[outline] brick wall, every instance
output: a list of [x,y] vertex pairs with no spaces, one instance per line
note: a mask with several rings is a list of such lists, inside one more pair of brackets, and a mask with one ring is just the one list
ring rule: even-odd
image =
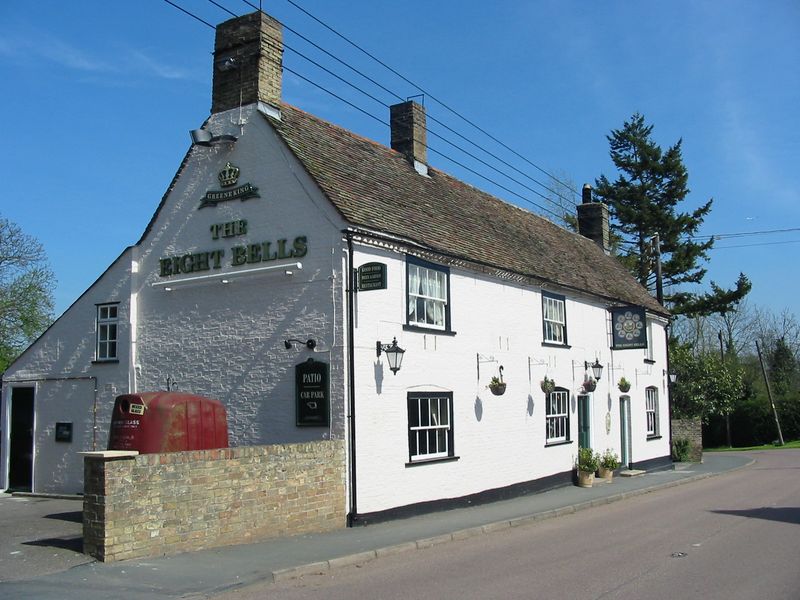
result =
[[675,419],[671,421],[673,442],[682,438],[689,439],[690,443],[690,451],[689,460],[692,462],[702,462],[702,424],[699,417],[692,419]]
[[106,562],[161,555],[261,540],[272,537],[337,529],[345,526],[346,510],[344,444],[340,441],[316,442],[144,455],[126,457],[86,456],[83,516],[84,552]]

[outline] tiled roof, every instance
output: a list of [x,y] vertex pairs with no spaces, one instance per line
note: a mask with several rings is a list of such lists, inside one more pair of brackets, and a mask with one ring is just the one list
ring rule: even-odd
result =
[[283,104],[281,121],[266,117],[315,180],[323,192],[349,223],[418,242],[431,250],[592,294],[622,303],[640,305],[660,314],[669,314],[627,271],[616,259],[607,255],[591,240],[558,226],[531,212],[508,203],[456,179],[439,170],[429,167],[429,177],[421,176],[402,154],[317,118],[287,104]]

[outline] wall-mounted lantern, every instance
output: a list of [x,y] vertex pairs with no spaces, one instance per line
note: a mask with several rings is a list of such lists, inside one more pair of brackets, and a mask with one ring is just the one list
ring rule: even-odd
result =
[[376,349],[377,355],[379,358],[382,352],[386,354],[386,358],[390,369],[395,375],[400,370],[405,350],[398,346],[396,338],[394,338],[392,344],[383,345],[380,341],[376,341]]
[[292,348],[292,343],[296,343],[298,344],[305,345],[309,350],[313,350],[316,347],[317,343],[314,339],[309,339],[304,342],[301,340],[291,338],[284,341],[284,345],[287,350]]
[[594,364],[589,365],[588,361],[585,361],[584,366],[585,370],[591,369],[595,380],[599,380],[602,376],[603,366],[596,357]]

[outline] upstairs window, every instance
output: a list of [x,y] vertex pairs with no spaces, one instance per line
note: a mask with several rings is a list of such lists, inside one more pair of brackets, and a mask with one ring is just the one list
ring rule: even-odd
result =
[[408,256],[407,269],[407,325],[431,329],[450,330],[449,296],[449,269]]
[[96,341],[96,361],[103,361],[118,360],[118,354],[117,344],[118,338],[118,305],[116,304],[103,304],[97,306]]
[[544,343],[560,345],[567,345],[567,330],[565,304],[565,298],[566,297],[542,292],[542,299],[543,331],[543,339]]
[[646,417],[647,437],[659,437],[658,405],[658,389],[655,387],[649,387],[645,389],[646,399]]

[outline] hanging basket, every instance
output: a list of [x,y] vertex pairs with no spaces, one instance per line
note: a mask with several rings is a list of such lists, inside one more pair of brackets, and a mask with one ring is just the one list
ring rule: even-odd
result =
[[549,379],[546,375],[540,383],[541,391],[548,395],[555,390],[556,385],[553,379]]
[[491,384],[490,383],[489,388],[492,394],[496,396],[500,396],[504,394],[506,390],[506,383],[504,382]]
[[630,390],[631,386],[631,383],[623,377],[618,383],[618,388],[622,393],[626,393]]
[[596,390],[597,384],[596,380],[592,378],[590,378],[583,383],[583,390],[586,392],[593,392]]

